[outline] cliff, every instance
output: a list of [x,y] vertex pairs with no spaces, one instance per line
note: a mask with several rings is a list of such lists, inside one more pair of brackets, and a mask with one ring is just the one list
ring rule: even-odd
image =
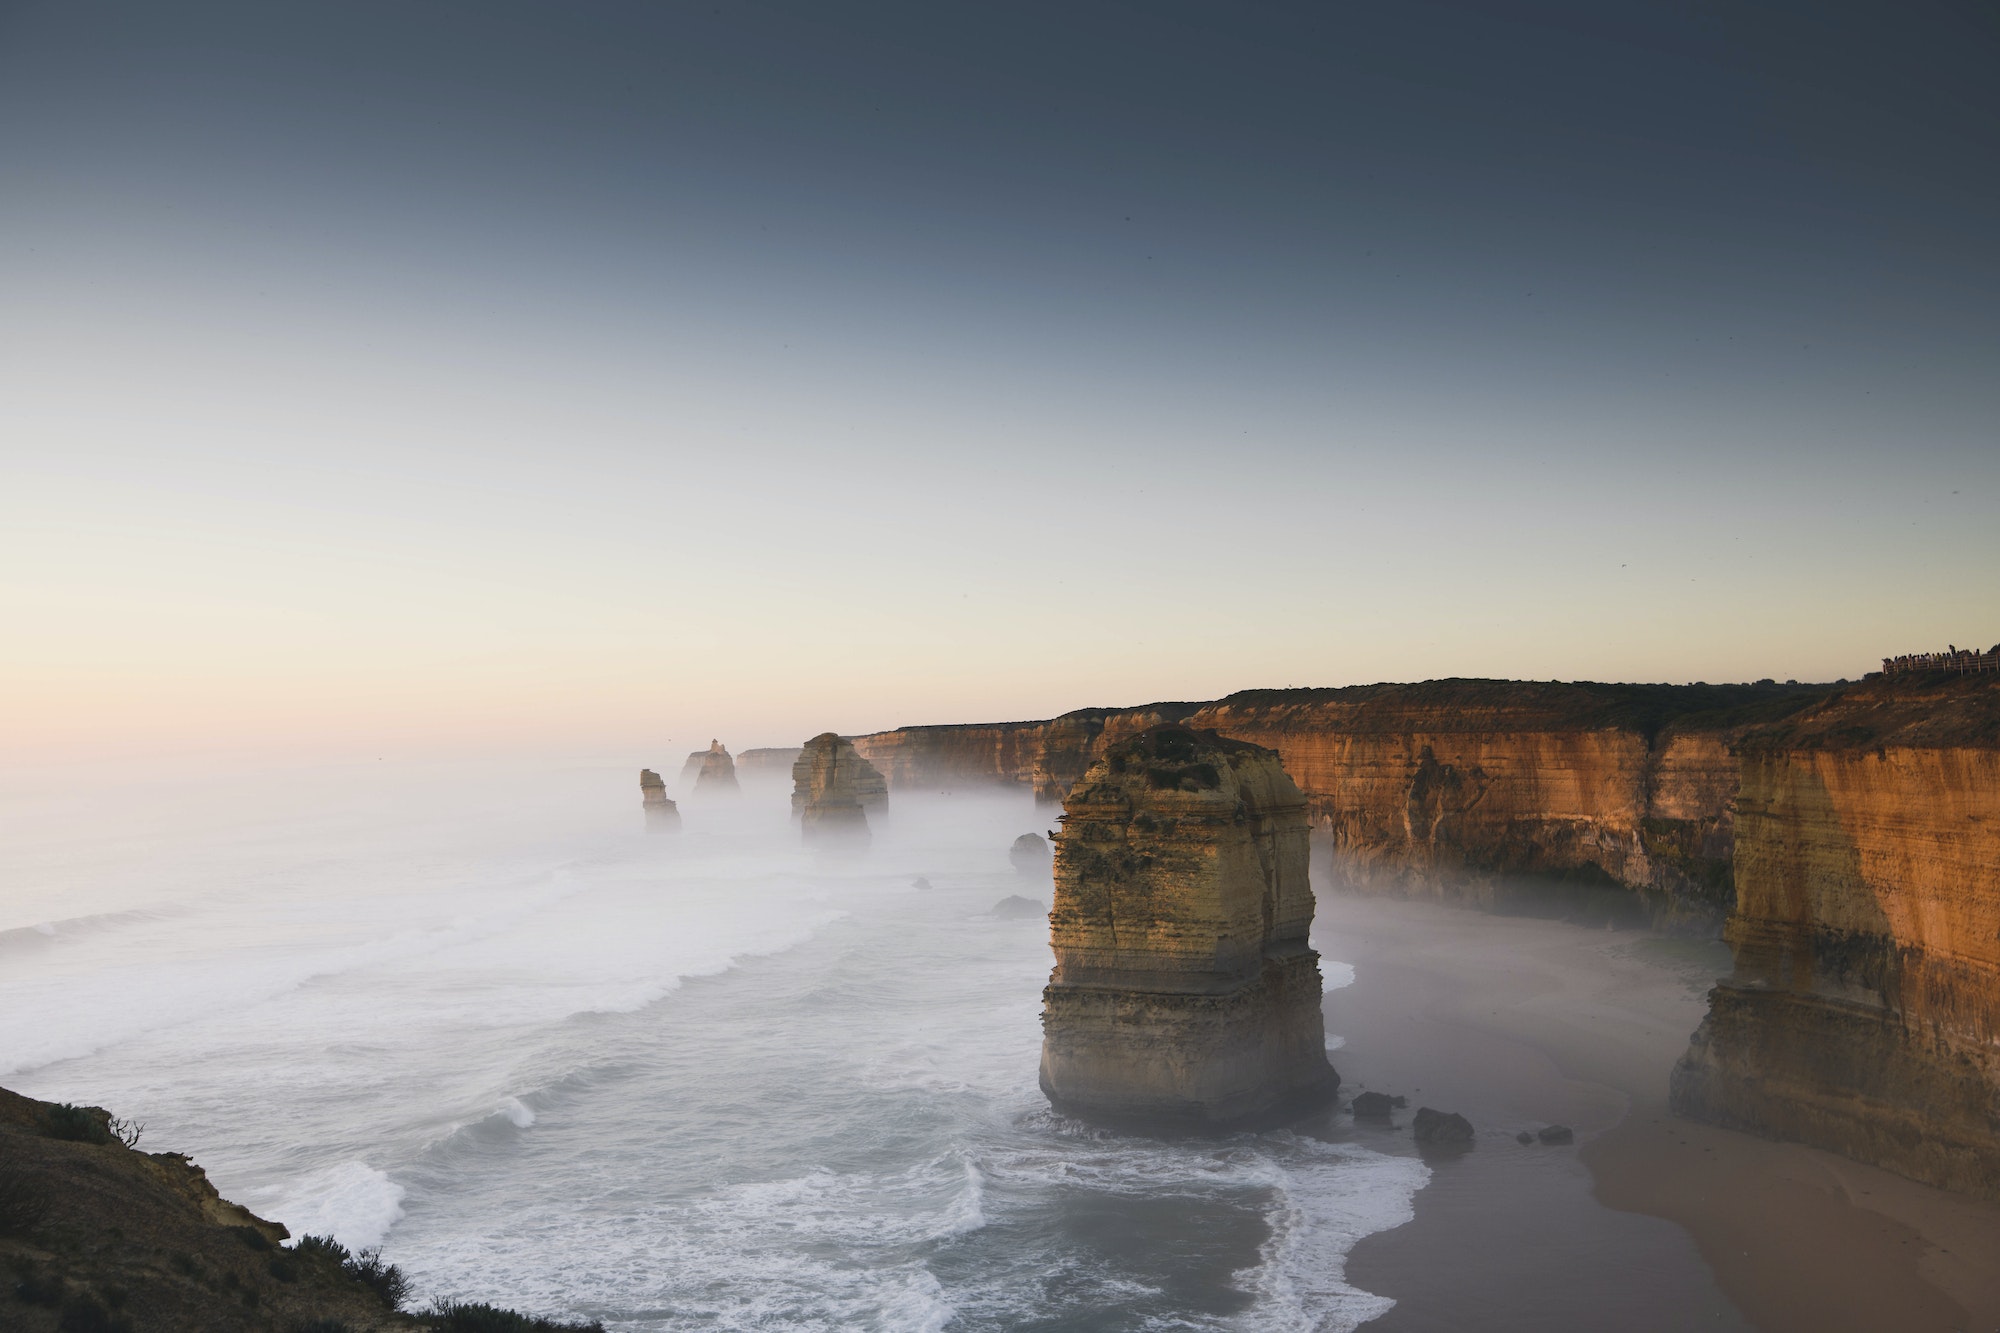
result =
[[746,750],[734,756],[737,775],[742,779],[790,779],[791,771],[802,751],[797,747],[765,747]]
[[642,793],[642,807],[648,829],[659,831],[673,830],[680,828],[680,818],[676,803],[667,797],[664,783],[659,774],[649,769],[641,769],[640,786]]
[[272,1330],[345,1329],[352,1333],[409,1333],[426,1328],[451,1333],[502,1327],[525,1333],[602,1333],[598,1325],[557,1324],[476,1305],[415,1316],[397,1311],[406,1286],[399,1272],[372,1255],[353,1256],[330,1242],[309,1241],[287,1250],[287,1229],[220,1197],[200,1167],[181,1154],[138,1152],[134,1129],[101,1110],[44,1103],[0,1089],[0,1264],[9,1275],[0,1292],[0,1327],[25,1333],[89,1330],[105,1333],[268,1333]]
[[867,810],[886,807],[887,786],[882,774],[847,740],[829,731],[811,739],[803,746],[793,769],[792,808],[808,841],[858,840],[868,837]]
[[1743,737],[1735,841],[1736,906],[1724,933],[1734,952],[1735,970],[1711,993],[1711,1009],[1672,1077],[1673,1106],[1686,1116],[1822,1146],[1934,1184],[2000,1199],[2000,679],[1899,677],[1850,688],[1794,718]]
[[1057,1110],[1099,1122],[1145,1128],[1209,1130],[1277,1121],[1331,1098],[1339,1082],[1325,1057],[1318,956],[1306,944],[1313,913],[1304,797],[1268,749],[1169,724],[1151,729],[1111,747],[1069,793],[1055,852],[1055,901],[1050,917],[1055,966],[1045,993],[1041,1086]]
[[1110,745],[1161,722],[1177,722],[1273,748],[1306,796],[1309,817],[1337,883],[1350,891],[1464,897],[1489,903],[1506,892],[1511,875],[1553,876],[1631,890],[1655,917],[1718,923],[1731,900],[1736,739],[1755,727],[1812,705],[1832,687],[1787,685],[1685,686],[1447,680],[1405,685],[1243,692],[1212,703],[1080,710],[1047,722],[901,729],[856,739],[899,787],[989,782],[1032,785],[1039,799],[1057,799]]

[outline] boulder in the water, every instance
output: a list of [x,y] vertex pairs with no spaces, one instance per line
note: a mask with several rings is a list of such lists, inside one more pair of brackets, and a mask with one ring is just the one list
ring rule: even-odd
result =
[[1520,1132],[1516,1136],[1517,1142],[1524,1145],[1529,1145],[1535,1143],[1535,1135],[1525,1130]]
[[1001,919],[1016,919],[1047,918],[1048,906],[1044,902],[1017,895],[1012,895],[1003,899],[994,906],[991,915]]
[[1357,1119],[1389,1119],[1396,1100],[1386,1094],[1378,1092],[1363,1092],[1356,1095],[1351,1104],[1351,1112]]
[[1413,1134],[1418,1143],[1461,1144],[1470,1143],[1474,1136],[1473,1126],[1460,1114],[1441,1112],[1429,1107],[1418,1108],[1413,1121]]
[[918,890],[930,890],[933,886],[926,876],[916,876],[912,882],[912,887]]
[[1557,1125],[1549,1125],[1539,1130],[1536,1136],[1541,1143],[1549,1145],[1571,1144],[1574,1139],[1573,1130],[1567,1126]]
[[1051,862],[1051,851],[1048,843],[1041,835],[1031,832],[1020,835],[1013,843],[1008,854],[1016,872],[1025,875],[1041,875],[1047,873]]

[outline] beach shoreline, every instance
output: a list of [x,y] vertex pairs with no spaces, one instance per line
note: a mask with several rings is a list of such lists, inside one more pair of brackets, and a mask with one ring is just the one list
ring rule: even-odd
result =
[[[1329,993],[1326,1009],[1345,1097],[1370,1089],[1410,1098],[1393,1127],[1352,1126],[1357,1143],[1416,1155],[1406,1121],[1421,1104],[1466,1114],[1479,1133],[1470,1152],[1427,1156],[1433,1172],[1408,1225],[1363,1239],[1348,1258],[1347,1280],[1399,1303],[1367,1329],[1493,1328],[1750,1329],[2000,1329],[2000,1206],[1933,1189],[1827,1153],[1677,1119],[1667,1112],[1667,1076],[1705,1010],[1705,992],[1729,961],[1722,945],[1439,905],[1321,891],[1316,943],[1328,959],[1354,965],[1354,984]],[[1560,1122],[1576,1131],[1575,1147],[1517,1144],[1515,1134]]]

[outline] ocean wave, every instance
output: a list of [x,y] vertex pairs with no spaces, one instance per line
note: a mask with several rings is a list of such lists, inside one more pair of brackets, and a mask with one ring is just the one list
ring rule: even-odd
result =
[[289,1184],[266,1188],[258,1193],[258,1210],[285,1224],[294,1236],[326,1235],[355,1250],[379,1246],[404,1214],[402,1206],[406,1191],[384,1172],[359,1161],[350,1161],[320,1170]]

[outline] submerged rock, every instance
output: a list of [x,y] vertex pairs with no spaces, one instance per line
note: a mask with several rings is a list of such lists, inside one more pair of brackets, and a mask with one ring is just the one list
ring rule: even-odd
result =
[[918,890],[930,890],[933,886],[926,876],[916,876],[912,882],[912,887]]
[[1353,1099],[1350,1109],[1355,1118],[1372,1119],[1388,1119],[1394,1107],[1399,1099],[1392,1099],[1389,1095],[1377,1092],[1362,1092]]
[[1048,913],[1047,905],[1041,901],[1017,895],[1012,895],[1001,900],[993,908],[991,914],[998,918],[1007,919],[1045,918]]
[[1041,1086],[1057,1110],[1086,1119],[1140,1128],[1204,1130],[1278,1121],[1332,1099],[1339,1080],[1326,1058],[1318,956],[1306,943],[1315,904],[1307,876],[1308,834],[1304,799],[1271,750],[1178,726],[1162,725],[1112,746],[1069,793],[1056,848],[1051,940],[1057,962],[1046,991]]
[[1525,1130],[1520,1132],[1516,1136],[1517,1142],[1524,1145],[1529,1145],[1535,1142],[1535,1135]]
[[869,836],[866,809],[886,806],[886,785],[881,775],[845,738],[829,731],[807,741],[793,767],[794,787],[791,803],[809,842],[865,841]]
[[640,777],[642,803],[647,829],[656,831],[677,830],[681,825],[676,803],[667,797],[665,785],[660,775],[649,769],[642,769]]
[[1558,1125],[1549,1125],[1537,1131],[1537,1137],[1541,1143],[1550,1145],[1569,1144],[1574,1141],[1574,1133],[1569,1127]]
[[1443,1144],[1470,1143],[1475,1135],[1470,1123],[1461,1114],[1441,1112],[1424,1106],[1417,1111],[1413,1121],[1413,1135],[1418,1142]]
[[1031,832],[1023,834],[1014,841],[1010,848],[1009,857],[1016,871],[1025,875],[1046,874],[1051,863],[1052,853],[1048,843],[1042,836]]
[[717,740],[713,740],[707,751],[690,756],[691,761],[698,760],[699,764],[693,788],[695,795],[708,795],[726,792],[734,793],[740,790],[733,760],[725,747]]

